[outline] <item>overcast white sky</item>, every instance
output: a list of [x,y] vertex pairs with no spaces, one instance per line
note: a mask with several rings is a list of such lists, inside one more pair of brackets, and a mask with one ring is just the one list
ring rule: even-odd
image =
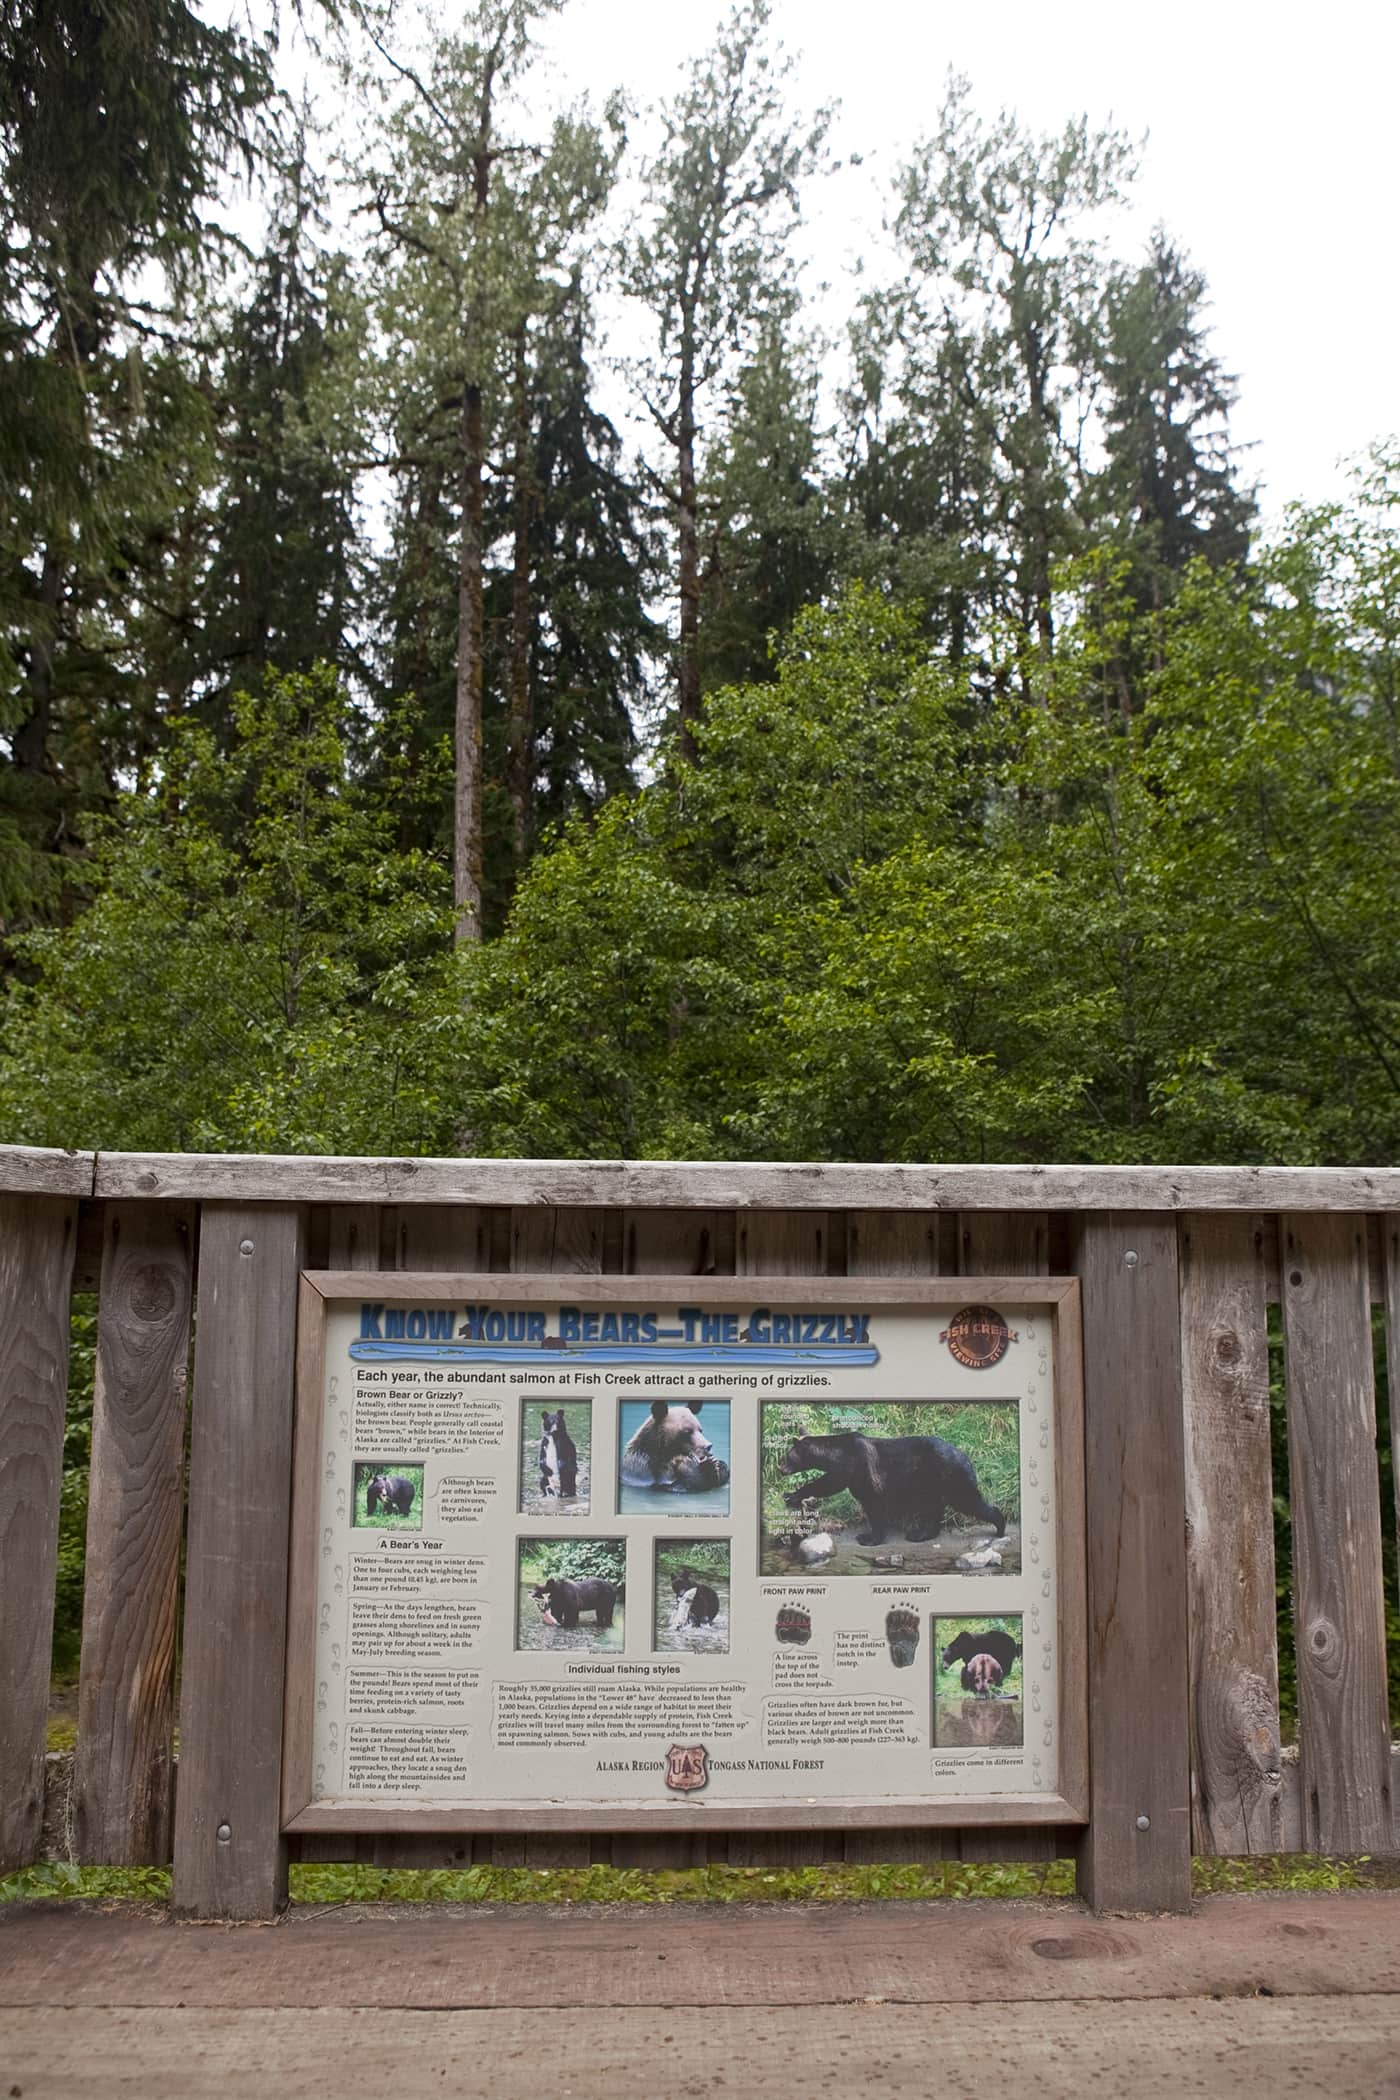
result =
[[[1266,515],[1291,499],[1322,500],[1341,491],[1339,461],[1400,427],[1397,387],[1396,91],[1400,78],[1400,10],[1348,0],[1304,8],[1285,0],[1184,0],[1155,10],[1114,0],[1002,0],[951,9],[898,0],[775,0],[775,20],[785,45],[800,56],[799,91],[808,105],[840,100],[835,148],[865,154],[864,168],[832,178],[812,201],[812,244],[821,274],[836,280],[875,236],[890,173],[908,146],[932,127],[949,66],[970,76],[975,105],[988,115],[1007,105],[1037,129],[1055,129],[1080,110],[1146,138],[1128,250],[1162,220],[1210,280],[1215,349],[1241,382],[1234,435],[1251,446],[1243,471],[1259,480]],[[573,0],[548,33],[558,85],[602,94],[619,83],[644,102],[670,93],[688,56],[705,48],[729,6],[710,0],[663,8],[653,0]]]

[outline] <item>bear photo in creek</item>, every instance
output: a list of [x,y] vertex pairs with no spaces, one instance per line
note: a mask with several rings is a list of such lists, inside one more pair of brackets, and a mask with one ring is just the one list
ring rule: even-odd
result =
[[799,1509],[804,1503],[849,1491],[866,1515],[867,1529],[857,1535],[858,1544],[879,1545],[893,1532],[913,1543],[938,1538],[949,1509],[1003,1532],[1006,1514],[983,1497],[968,1453],[939,1436],[871,1437],[847,1430],[833,1435],[801,1436],[792,1443],[781,1462],[780,1472],[788,1476],[815,1471],[816,1475],[785,1497],[788,1508]]
[[1022,1618],[1018,1613],[980,1618],[937,1618],[933,1629],[936,1651],[934,1682],[933,1740],[936,1748],[1010,1748],[1024,1745]]
[[517,1541],[517,1574],[515,1648],[520,1651],[616,1653],[625,1648],[627,1545],[623,1538],[567,1537],[556,1530],[552,1536],[524,1536]]
[[625,1441],[619,1464],[620,1510],[629,1514],[647,1510],[654,1495],[669,1494],[684,1497],[696,1513],[727,1514],[730,1470],[728,1462],[729,1404],[721,1401],[701,1423],[705,1403],[675,1404],[659,1399],[650,1404],[623,1402],[622,1424]]
[[673,1623],[677,1626],[685,1625],[700,1626],[711,1623],[718,1617],[720,1606],[719,1596],[715,1589],[702,1581],[693,1571],[687,1568],[672,1575],[671,1586],[677,1601]]
[[541,1608],[541,1616],[546,1624],[566,1629],[578,1627],[581,1613],[592,1612],[598,1628],[612,1627],[619,1587],[610,1582],[595,1578],[576,1579],[554,1578],[533,1588],[530,1595]]
[[653,1652],[699,1655],[728,1653],[730,1642],[730,1540],[690,1536],[658,1539],[655,1543],[653,1577]]
[[982,1630],[962,1631],[942,1649],[939,1666],[946,1670],[956,1662],[970,1663],[979,1654],[986,1654],[995,1660],[1003,1677],[1009,1674],[1016,1659],[1021,1653],[1021,1648],[1009,1632],[996,1628]]

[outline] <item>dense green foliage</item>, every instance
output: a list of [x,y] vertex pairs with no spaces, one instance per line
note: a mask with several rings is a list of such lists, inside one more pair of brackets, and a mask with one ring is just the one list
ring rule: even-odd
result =
[[[1068,1897],[1074,1893],[1074,1865],[1066,1859],[1044,1865],[935,1863],[928,1865],[833,1866],[778,1870],[716,1866],[684,1870],[624,1869],[600,1865],[577,1869],[491,1868],[422,1871],[343,1866],[292,1866],[291,1891],[293,1904],[366,1902],[551,1903],[803,1902]],[[1239,1860],[1196,1858],[1192,1863],[1195,1894],[1393,1887],[1392,1863],[1283,1855]],[[84,1869],[60,1863],[27,1869],[0,1881],[0,1902],[61,1897],[95,1900],[166,1900],[171,1876],[163,1869]]]

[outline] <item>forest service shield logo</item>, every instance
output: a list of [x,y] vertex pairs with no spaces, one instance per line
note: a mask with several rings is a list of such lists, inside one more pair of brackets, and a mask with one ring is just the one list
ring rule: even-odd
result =
[[708,1782],[707,1753],[704,1745],[683,1746],[674,1744],[668,1749],[665,1776],[665,1783],[668,1789],[679,1791],[692,1791],[704,1788]]
[[1005,1354],[1010,1343],[1018,1339],[1017,1335],[994,1309],[986,1306],[969,1306],[958,1312],[938,1338],[947,1344],[954,1360],[965,1368],[981,1370],[994,1366]]

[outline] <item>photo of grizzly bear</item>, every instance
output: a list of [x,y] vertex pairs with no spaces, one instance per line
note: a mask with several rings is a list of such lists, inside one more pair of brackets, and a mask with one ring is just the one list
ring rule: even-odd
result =
[[523,1537],[517,1541],[516,1649],[523,1651],[620,1652],[625,1646],[626,1543],[624,1539],[568,1538],[556,1531],[552,1537]]
[[949,1508],[993,1527],[994,1535],[1004,1530],[1005,1512],[985,1501],[968,1454],[939,1436],[876,1438],[848,1431],[832,1435],[798,1437],[787,1450],[779,1469],[788,1476],[816,1471],[816,1476],[786,1496],[789,1509],[846,1491],[861,1505],[869,1527],[857,1535],[858,1544],[879,1545],[892,1531],[915,1543],[938,1537]]
[[937,1653],[933,1692],[933,1739],[936,1748],[1012,1748],[1024,1744],[1022,1626],[1020,1613],[978,1618],[936,1618],[933,1631]]
[[611,1627],[618,1594],[618,1587],[608,1581],[592,1578],[580,1580],[556,1578],[532,1588],[531,1596],[541,1608],[541,1615],[546,1624],[567,1629],[578,1627],[581,1613],[592,1612],[597,1626],[601,1628]]
[[963,1630],[942,1649],[939,1666],[946,1671],[956,1662],[970,1663],[977,1654],[987,1654],[996,1661],[1003,1676],[1008,1675],[1021,1650],[1019,1643],[1007,1632],[994,1626],[971,1631]]
[[974,1583],[990,1572],[1018,1573],[1022,1565],[1020,1411],[1017,1400],[990,1396],[985,1401],[761,1402],[761,1575],[877,1578],[889,1571],[903,1578],[953,1574]]
[[648,1406],[646,1402],[622,1402],[619,1475],[619,1513],[646,1513],[658,1493],[685,1496],[689,1510],[697,1514],[729,1514],[729,1402],[712,1403],[702,1424],[703,1400],[690,1405],[657,1399]]
[[653,1648],[655,1652],[721,1656],[729,1651],[730,1599],[730,1540],[692,1536],[661,1538],[655,1542],[653,1592]]

